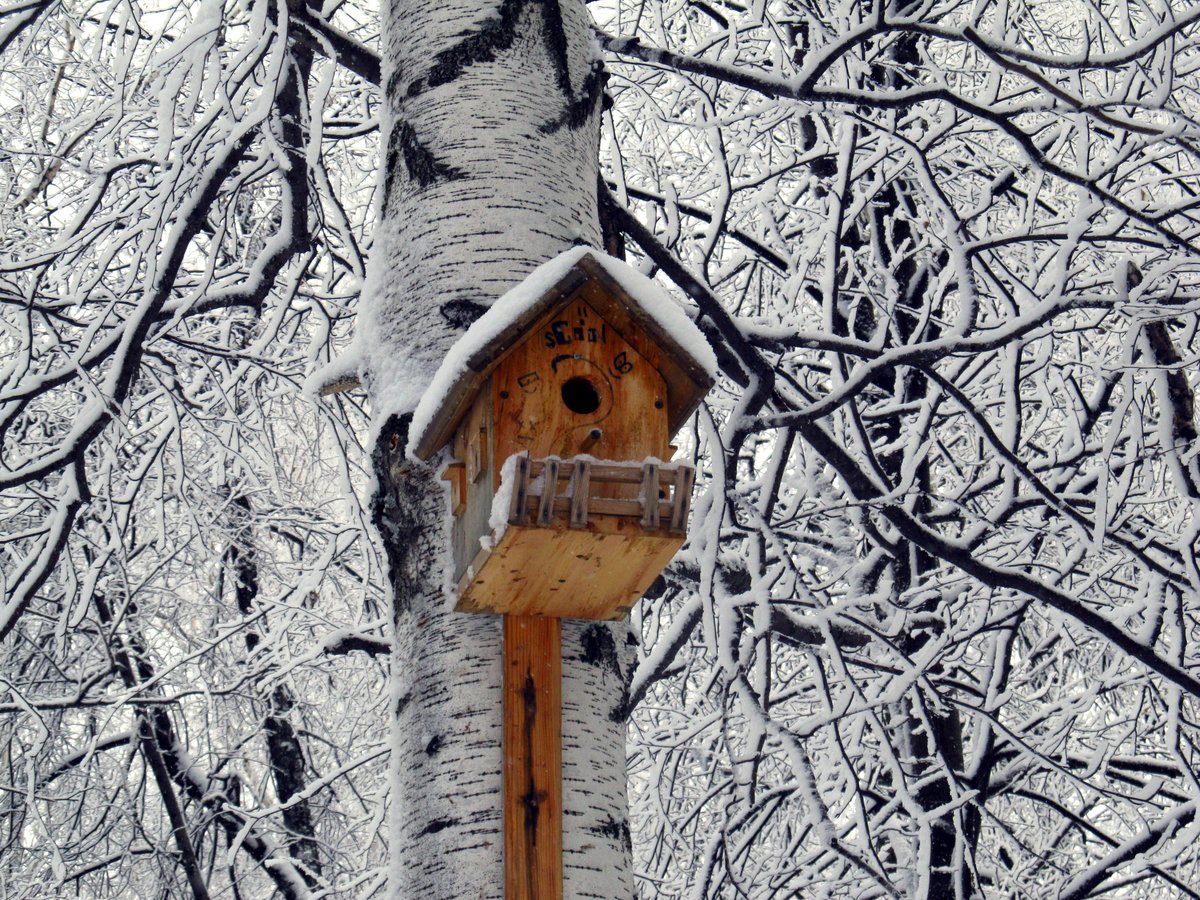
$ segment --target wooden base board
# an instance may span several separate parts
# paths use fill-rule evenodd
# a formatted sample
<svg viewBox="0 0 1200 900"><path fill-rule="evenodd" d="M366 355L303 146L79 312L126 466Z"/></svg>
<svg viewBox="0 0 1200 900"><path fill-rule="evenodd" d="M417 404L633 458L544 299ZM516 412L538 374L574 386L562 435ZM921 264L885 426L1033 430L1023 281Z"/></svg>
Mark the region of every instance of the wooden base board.
<svg viewBox="0 0 1200 900"><path fill-rule="evenodd" d="M555 527L508 526L498 545L489 552L481 551L458 586L457 611L585 619L622 619L660 574L684 542L684 535L645 531L634 524L610 533Z"/></svg>

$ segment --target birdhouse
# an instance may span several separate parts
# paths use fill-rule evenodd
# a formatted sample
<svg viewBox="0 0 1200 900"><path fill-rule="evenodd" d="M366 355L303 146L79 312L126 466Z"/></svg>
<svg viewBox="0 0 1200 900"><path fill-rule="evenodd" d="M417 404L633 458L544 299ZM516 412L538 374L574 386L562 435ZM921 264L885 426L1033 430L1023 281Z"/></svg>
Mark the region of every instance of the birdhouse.
<svg viewBox="0 0 1200 900"><path fill-rule="evenodd" d="M543 265L491 307L453 347L414 414L409 451L425 461L449 444L452 458L443 476L450 482L456 608L463 611L594 619L620 618L638 600L684 542L693 477L691 465L671 462L670 438L696 408L713 383L715 360L701 332L658 286L623 263L587 248L576 248Z"/></svg>

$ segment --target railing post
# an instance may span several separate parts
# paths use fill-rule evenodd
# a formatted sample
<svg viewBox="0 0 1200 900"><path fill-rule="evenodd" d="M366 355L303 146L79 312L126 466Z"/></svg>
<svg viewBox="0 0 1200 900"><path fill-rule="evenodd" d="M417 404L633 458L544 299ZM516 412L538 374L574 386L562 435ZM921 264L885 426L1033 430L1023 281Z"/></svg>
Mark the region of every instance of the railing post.
<svg viewBox="0 0 1200 900"><path fill-rule="evenodd" d="M537 526L548 527L551 520L557 488L559 462L558 458L548 458L545 462L543 473L543 488L537 516Z"/></svg>
<svg viewBox="0 0 1200 900"><path fill-rule="evenodd" d="M657 531L660 525L659 502L659 468L656 463L645 462L642 467L642 492L641 496L643 512L641 523L643 528L649 531Z"/></svg>
<svg viewBox="0 0 1200 900"><path fill-rule="evenodd" d="M578 459L574 463L574 468L571 481L571 493L569 523L571 528L585 528L588 523L588 497L590 489L590 461Z"/></svg>

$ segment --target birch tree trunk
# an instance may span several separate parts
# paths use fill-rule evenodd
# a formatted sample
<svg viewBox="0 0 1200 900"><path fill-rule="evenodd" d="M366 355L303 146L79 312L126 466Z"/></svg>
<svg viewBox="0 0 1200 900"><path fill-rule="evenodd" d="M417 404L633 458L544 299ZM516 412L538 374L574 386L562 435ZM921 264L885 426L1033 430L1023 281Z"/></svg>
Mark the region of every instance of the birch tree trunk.
<svg viewBox="0 0 1200 900"><path fill-rule="evenodd" d="M386 107L383 206L359 338L366 356L367 380L380 430L374 461L378 484L373 514L386 546L395 598L396 645L393 676L396 715L393 751L391 896L407 898L479 898L503 896L500 617L450 613L443 588L448 537L437 460L426 466L404 457L410 411L447 349L488 304L539 264L577 243L599 244L596 199L599 107L602 75L583 3L578 0L466 0L434 4L396 0L386 11L383 42ZM632 897L625 796L624 653L627 632L624 627L567 622L563 630L564 891L566 897Z"/></svg>

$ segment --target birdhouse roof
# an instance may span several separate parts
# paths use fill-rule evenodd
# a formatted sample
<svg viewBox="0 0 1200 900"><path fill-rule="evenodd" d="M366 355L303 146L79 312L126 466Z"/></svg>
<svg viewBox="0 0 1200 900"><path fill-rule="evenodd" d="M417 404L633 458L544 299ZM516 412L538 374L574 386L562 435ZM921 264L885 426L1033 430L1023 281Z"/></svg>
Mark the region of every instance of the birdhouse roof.
<svg viewBox="0 0 1200 900"><path fill-rule="evenodd" d="M513 349L525 339L535 339L534 325L580 297L627 339L631 331L639 329L662 350L657 367L666 382L668 425L672 435L693 412L713 383L717 369L715 357L702 332L657 284L622 262L587 247L574 247L536 269L520 284L498 299L453 345L417 406L410 429L409 452L420 459L428 459L448 442L485 381Z"/></svg>

